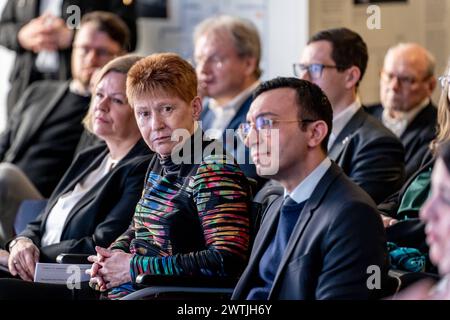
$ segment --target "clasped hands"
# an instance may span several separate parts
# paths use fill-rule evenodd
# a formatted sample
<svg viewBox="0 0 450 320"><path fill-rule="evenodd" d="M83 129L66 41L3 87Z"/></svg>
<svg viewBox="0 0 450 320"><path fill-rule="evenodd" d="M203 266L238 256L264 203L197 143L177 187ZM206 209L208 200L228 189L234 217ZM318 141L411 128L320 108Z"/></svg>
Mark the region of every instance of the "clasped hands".
<svg viewBox="0 0 450 320"><path fill-rule="evenodd" d="M91 276L89 283L90 287L98 291L105 291L131 281L130 270L130 262L133 254L126 253L121 250L112 250L96 246L95 249L98 254L89 256L88 260L93 263L92 267L85 272Z"/></svg>
<svg viewBox="0 0 450 320"><path fill-rule="evenodd" d="M33 51L35 54L45 50L52 51L69 48L72 42L74 32L66 26L64 20L59 17L54 16L48 13L44 13L43 15L33 19L22 27L19 31L17 36L19 44L27 50Z"/></svg>

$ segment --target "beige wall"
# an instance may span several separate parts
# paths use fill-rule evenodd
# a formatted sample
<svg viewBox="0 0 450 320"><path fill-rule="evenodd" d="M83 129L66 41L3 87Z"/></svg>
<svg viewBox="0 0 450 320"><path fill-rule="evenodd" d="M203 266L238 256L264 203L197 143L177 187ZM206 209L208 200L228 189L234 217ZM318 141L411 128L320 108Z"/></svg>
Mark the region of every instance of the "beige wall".
<svg viewBox="0 0 450 320"><path fill-rule="evenodd" d="M212 1L198 0L170 0L169 5L169 19L140 19L138 24L140 32L139 36L138 53L145 54L169 50L177 52L186 58L190 58L192 54L192 31L197 23L209 16L220 13L236 15L252 20L257 26L263 41L262 65L263 73L262 79L268 79L277 76L292 76L292 63L296 61L299 49L306 43L308 24L308 10L309 0L216 0Z"/></svg>
<svg viewBox="0 0 450 320"><path fill-rule="evenodd" d="M367 5L353 5L353 0L312 0L310 4L310 35L321 29L342 26L350 28L361 34L367 43L369 50L369 65L364 79L361 86L361 97L364 103L379 102L379 86L378 75L382 65L384 55L388 47L398 42L413 41L423 45L435 55L437 60L437 75L443 73L449 53L449 44L450 34L448 19L450 15L450 0L410 0L405 4L379 4L381 15L381 29L370 30L366 23L369 16L366 12ZM434 94L433 100L437 103L439 94L439 87Z"/></svg>

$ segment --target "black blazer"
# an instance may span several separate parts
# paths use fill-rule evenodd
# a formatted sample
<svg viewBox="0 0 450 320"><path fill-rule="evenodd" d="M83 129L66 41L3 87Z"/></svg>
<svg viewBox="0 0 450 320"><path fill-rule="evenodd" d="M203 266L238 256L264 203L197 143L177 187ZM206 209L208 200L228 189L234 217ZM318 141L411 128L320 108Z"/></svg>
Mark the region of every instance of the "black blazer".
<svg viewBox="0 0 450 320"><path fill-rule="evenodd" d="M365 299L380 294L380 290L369 290L366 283L368 278L367 268L372 265L380 266L382 284L385 280L387 256L384 229L379 215L373 201L365 192L346 177L340 168L333 163L313 192L311 197L307 202L294 228L276 275L269 299L279 300L292 299L296 300L307 299ZM281 197L269 206L265 213L254 243L249 262L234 291L231 299L245 299L257 280L260 260L268 245L273 238L277 228L280 208L283 199Z"/></svg>
<svg viewBox="0 0 450 320"><path fill-rule="evenodd" d="M6 129L0 134L0 161L12 163L20 167L44 197L49 197L56 186L72 162L76 146L80 138L82 127L80 118L80 127L79 134L69 128L65 128L67 134L61 137L59 145L48 151L41 158L31 158L27 152L30 146L36 143L35 139L42 131L43 125L50 115L56 108L67 107L71 106L62 106L60 102L66 95L69 89L69 81L52 81L48 80L35 82L26 91L24 95L19 101L14 112L11 116ZM63 152L55 152L54 150L66 150ZM63 122L59 125L64 126Z"/></svg>
<svg viewBox="0 0 450 320"><path fill-rule="evenodd" d="M40 245L48 215L60 196L73 189L78 182L100 164L108 152L106 146L99 146L88 149L79 155L66 173L50 198L46 207L34 222L30 223L27 227L19 236L29 237L40 249L41 255L40 260L54 262L59 253L95 253L94 249L96 245L107 247L120 235L127 229L133 216L135 207L142 193L145 175L149 162L153 156L141 138L125 157L85 195L81 199L69 214L64 226L60 243L44 247Z"/></svg>
<svg viewBox="0 0 450 320"><path fill-rule="evenodd" d="M429 148L430 143L436 136L437 112L436 106L434 106L431 102L420 112L419 112L412 122L407 127L404 133L399 137L405 149L405 166L406 178L408 178L419 169ZM365 108L366 111L374 116L381 121L383 109L383 105L379 104Z"/></svg>
<svg viewBox="0 0 450 320"><path fill-rule="evenodd" d="M419 217L412 217L406 220L402 220L392 226L386 228L387 240L395 243L400 246L416 248L425 253L428 253L428 247L426 243L425 224ZM428 170L434 166L435 158L429 149L425 154L423 163L421 164L420 169L415 172L408 180L399 191L389 197L382 203L378 205L378 209L386 215L397 219L399 218L397 214L402 200L407 190L418 175Z"/></svg>
<svg viewBox="0 0 450 320"><path fill-rule="evenodd" d="M351 119L339 134L329 151L329 157L336 162L351 179L365 190L374 200L377 204L381 202L390 195L400 189L404 181L404 150L402 145L398 138L390 131L383 126L378 120L368 114L361 108Z"/></svg>
<svg viewBox="0 0 450 320"><path fill-rule="evenodd" d="M37 55L21 47L17 39L17 35L22 26L34 18L38 17L40 0L8 0L2 12L0 23L0 44L16 53L14 65L10 75L11 90L8 96L8 114L10 114L15 104L32 81L31 76ZM67 12L67 8L71 5L77 5L81 10L81 14L96 10L101 10L113 12L120 16L126 23L130 29L131 37L131 52L136 48L136 24L135 3L125 6L121 0L91 1L93 0L63 0L61 16L65 20L73 14L73 11ZM59 59L58 80L65 80L71 78L71 64L70 66L71 48L60 51Z"/></svg>

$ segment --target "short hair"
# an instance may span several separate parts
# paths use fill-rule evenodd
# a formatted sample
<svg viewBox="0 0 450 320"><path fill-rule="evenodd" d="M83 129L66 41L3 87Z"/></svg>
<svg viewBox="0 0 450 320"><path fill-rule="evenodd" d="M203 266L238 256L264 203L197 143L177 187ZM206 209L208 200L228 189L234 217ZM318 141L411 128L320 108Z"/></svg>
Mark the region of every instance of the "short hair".
<svg viewBox="0 0 450 320"><path fill-rule="evenodd" d="M105 76L107 74L111 72L117 72L126 75L132 66L143 57L138 55L132 54L127 55L118 57L114 59L109 62L95 75L94 86L95 91L98 84ZM87 131L93 133L93 127L94 99L91 99L90 107L86 115L83 120L83 125Z"/></svg>
<svg viewBox="0 0 450 320"><path fill-rule="evenodd" d="M437 156L442 159L445 165L447 170L450 172L450 141L447 141L441 144L440 144L437 150Z"/></svg>
<svg viewBox="0 0 450 320"><path fill-rule="evenodd" d="M189 104L197 95L197 78L195 70L190 63L183 59L178 55L174 53L158 53L146 57L135 64L130 70L127 77L127 96L132 106L136 97L140 97L147 94L152 94L157 90L163 91L170 95L174 95Z"/></svg>
<svg viewBox="0 0 450 320"><path fill-rule="evenodd" d="M436 60L432 53L430 51L416 43L410 42L402 42L390 47L389 47L386 53L385 58L394 51L403 49L412 48L414 47L422 49L427 63L426 72L425 76L427 77L431 77L435 74Z"/></svg>
<svg viewBox="0 0 450 320"><path fill-rule="evenodd" d="M295 90L296 94L296 101L298 108L298 115L299 119L322 120L327 124L328 131L321 145L322 150L327 154L329 136L331 135L333 113L331 105L327 97L320 87L308 81L292 77L278 77L271 80L263 82L257 87L253 95L254 99L264 92L271 90L282 88L291 88ZM300 123L300 128L305 131L305 123Z"/></svg>
<svg viewBox="0 0 450 320"><path fill-rule="evenodd" d="M93 11L83 15L80 23L80 27L87 23L92 23L97 31L103 32L107 34L112 40L118 43L121 48L125 51L129 51L130 47L130 31L128 27L124 21L117 15L113 13L104 11Z"/></svg>
<svg viewBox="0 0 450 320"><path fill-rule="evenodd" d="M357 88L361 80L362 80L366 70L368 61L368 49L366 44L359 34L347 28L335 28L321 31L315 34L309 39L308 44L319 41L329 41L332 45L332 50L331 57L338 67L337 68L338 71L343 71L353 66L357 66L360 69L361 75L356 85Z"/></svg>
<svg viewBox="0 0 450 320"><path fill-rule="evenodd" d="M203 34L216 33L228 34L231 38L238 56L243 57L252 57L256 59L256 67L253 75L257 78L261 77L262 72L259 65L261 58L261 40L257 28L250 20L238 17L226 15L221 15L219 16L214 16L206 19L196 26L194 32L194 44Z"/></svg>

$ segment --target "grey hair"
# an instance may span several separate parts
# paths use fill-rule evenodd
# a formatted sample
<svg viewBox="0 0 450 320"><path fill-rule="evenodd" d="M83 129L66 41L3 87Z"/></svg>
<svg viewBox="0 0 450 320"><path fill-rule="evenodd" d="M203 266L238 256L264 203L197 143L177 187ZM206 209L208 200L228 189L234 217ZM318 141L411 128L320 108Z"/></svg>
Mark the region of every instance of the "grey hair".
<svg viewBox="0 0 450 320"><path fill-rule="evenodd" d="M262 72L259 66L261 57L261 43L259 34L257 28L250 20L238 17L226 15L221 15L208 18L199 23L195 28L193 38L194 44L203 35L211 33L224 33L230 35L237 53L241 57L251 57L256 58L256 67L253 75L257 78L261 77Z"/></svg>
<svg viewBox="0 0 450 320"><path fill-rule="evenodd" d="M421 50L425 57L427 64L426 72L426 76L429 77L433 76L435 73L436 64L436 60L433 54L425 48L422 46L416 43L412 42L402 42L390 47L387 52L385 57L386 57L394 51L398 50L405 49L415 48Z"/></svg>

